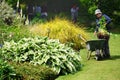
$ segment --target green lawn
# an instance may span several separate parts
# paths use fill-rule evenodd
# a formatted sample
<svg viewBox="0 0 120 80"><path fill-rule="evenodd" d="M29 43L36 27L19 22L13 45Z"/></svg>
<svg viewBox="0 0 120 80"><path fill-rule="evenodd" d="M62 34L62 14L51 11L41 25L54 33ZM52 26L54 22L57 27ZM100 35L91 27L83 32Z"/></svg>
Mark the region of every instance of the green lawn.
<svg viewBox="0 0 120 80"><path fill-rule="evenodd" d="M120 34L115 34L111 35L110 41L109 44L110 42L110 47L111 59L99 61L94 60L92 56L90 60L87 60L86 58L87 50L85 49L80 51L82 52L80 52L81 54L83 67L82 67L81 71L78 72L74 74L71 74L63 76L58 77L56 80L120 80ZM94 38L92 35L91 40L93 38ZM92 55L94 56L94 51ZM91 35L93 34L89 34Z"/></svg>

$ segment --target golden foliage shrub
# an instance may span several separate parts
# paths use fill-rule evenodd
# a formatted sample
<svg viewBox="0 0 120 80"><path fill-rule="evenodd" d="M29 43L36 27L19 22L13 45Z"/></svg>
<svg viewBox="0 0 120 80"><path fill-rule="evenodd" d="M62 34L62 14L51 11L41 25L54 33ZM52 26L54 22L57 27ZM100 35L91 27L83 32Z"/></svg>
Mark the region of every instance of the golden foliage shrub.
<svg viewBox="0 0 120 80"><path fill-rule="evenodd" d="M75 44L73 46L73 48L79 50L81 47L82 49L84 45L83 45L85 41L84 40L80 38L80 35L84 38L86 39L87 37L85 30L83 27L84 26L79 26L74 24L70 21L66 19L62 19L57 17L55 19L43 24L37 24L31 27L30 26L30 31L36 35L43 36L48 36L50 38L54 39L58 39L61 41L59 42L66 43L71 43Z"/></svg>

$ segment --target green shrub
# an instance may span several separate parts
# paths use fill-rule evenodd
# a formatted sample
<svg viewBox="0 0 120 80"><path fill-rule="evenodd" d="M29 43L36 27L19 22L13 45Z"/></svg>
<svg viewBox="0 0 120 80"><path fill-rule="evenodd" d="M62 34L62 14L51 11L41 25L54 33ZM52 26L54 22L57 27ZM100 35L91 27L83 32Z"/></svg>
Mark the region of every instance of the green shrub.
<svg viewBox="0 0 120 80"><path fill-rule="evenodd" d="M61 41L59 42L66 43L71 43L75 44L73 46L74 49L80 50L78 49L83 48L84 40L79 37L79 35L81 35L85 38L87 38L87 36L85 30L82 25L80 26L79 26L75 24L74 24L66 19L55 18L55 19L48 22L44 24L39 24L35 25L32 27L30 27L30 31L36 35L44 36L48 36L50 38L54 39L58 39Z"/></svg>
<svg viewBox="0 0 120 80"><path fill-rule="evenodd" d="M17 41L21 39L22 38L32 36L32 34L30 34L30 33L27 29L26 27L18 27L8 26L10 27L6 26L0 26L0 44L3 44L4 41L8 41L12 40Z"/></svg>
<svg viewBox="0 0 120 80"><path fill-rule="evenodd" d="M16 12L15 11L11 6L7 4L5 0L2 0L0 4L0 15L1 21L2 19L4 23L8 25L21 26L23 25L25 20L25 15L24 17L22 13L20 14ZM1 23L0 22L0 24L1 24Z"/></svg>
<svg viewBox="0 0 120 80"><path fill-rule="evenodd" d="M46 37L36 37L34 38L24 38L17 42L17 43L13 41L7 42L5 42L2 48L2 51L1 56L6 60L10 60L18 62L30 62L31 64L38 65L45 65L50 67L51 69L59 74L66 74L75 72L79 70L80 70L81 66L80 60L80 56L77 51L76 53L72 48L60 43L59 40L56 40L50 39Z"/></svg>
<svg viewBox="0 0 120 80"><path fill-rule="evenodd" d="M0 80L17 80L15 79L20 80L22 79L22 76L18 74L17 75L13 67L9 65L7 64L9 63L2 61L4 60L0 60Z"/></svg>
<svg viewBox="0 0 120 80"><path fill-rule="evenodd" d="M57 73L54 72L54 71L47 67L38 65L35 66L28 63L23 63L9 62L10 65L14 66L16 72L22 75L23 75L23 79L26 80L56 80L54 79L58 76Z"/></svg>
<svg viewBox="0 0 120 80"><path fill-rule="evenodd" d="M47 22L47 20L45 19L43 19L39 17L37 17L33 18L33 20L31 21L31 25L32 23L33 25L36 24L41 24Z"/></svg>
<svg viewBox="0 0 120 80"><path fill-rule="evenodd" d="M0 28L2 26L6 26L6 25L2 19L0 19Z"/></svg>
<svg viewBox="0 0 120 80"><path fill-rule="evenodd" d="M3 0L0 4L0 17L6 24L11 25L12 21L12 17L13 19L15 17L14 10L4 1L6 0Z"/></svg>

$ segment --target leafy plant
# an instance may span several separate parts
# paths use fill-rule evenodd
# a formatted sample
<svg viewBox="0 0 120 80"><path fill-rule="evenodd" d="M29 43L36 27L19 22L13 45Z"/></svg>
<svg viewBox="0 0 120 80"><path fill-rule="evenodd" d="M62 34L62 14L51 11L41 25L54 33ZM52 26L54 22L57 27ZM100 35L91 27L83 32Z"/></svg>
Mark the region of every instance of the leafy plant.
<svg viewBox="0 0 120 80"><path fill-rule="evenodd" d="M59 74L66 74L75 72L79 70L81 66L80 60L80 56L77 51L76 53L72 48L60 43L59 40L50 39L47 37L36 37L34 38L24 38L17 42L17 43L13 41L8 42L4 42L4 44L2 48L2 51L1 56L6 60L10 60L18 62L30 62L31 64L38 65L45 65L50 67L51 69Z"/></svg>
<svg viewBox="0 0 120 80"><path fill-rule="evenodd" d="M103 15L99 22L100 26L99 28L98 35L105 35L105 36L109 35L108 31L106 29L106 23L105 25L106 20L104 16Z"/></svg>
<svg viewBox="0 0 120 80"><path fill-rule="evenodd" d="M55 80L56 77L58 77L58 74L54 72L54 71L49 68L45 66L37 65L38 66L32 65L31 64L26 62L27 63L19 63L13 62L9 62L10 65L14 66L16 72L21 74L22 76L23 74L23 80L34 80L32 79L37 80Z"/></svg>
<svg viewBox="0 0 120 80"><path fill-rule="evenodd" d="M17 79L21 80L22 76L21 78L18 74L15 73L17 72L15 72L13 67L9 65L8 64L5 60L5 63L4 61L0 59L0 80L16 80ZM17 76L17 77L16 78L16 76ZM19 76L19 77L18 78L18 76Z"/></svg>
<svg viewBox="0 0 120 80"><path fill-rule="evenodd" d="M97 9L98 8L98 4L97 6L99 0L94 0L96 1L90 0L80 0L80 1L84 6L88 8L88 12L92 14L94 13L95 9Z"/></svg>
<svg viewBox="0 0 120 80"><path fill-rule="evenodd" d="M23 25L25 18L25 16L21 16L24 14L20 13L20 14L16 12L15 11L10 5L9 6L5 0L2 0L0 4L0 17L3 21L5 23L8 25L21 26Z"/></svg>
<svg viewBox="0 0 120 80"><path fill-rule="evenodd" d="M82 48L83 48L84 44L83 46L84 40L83 40L78 36L81 35L85 38L87 38L87 36L85 30L84 30L82 25L79 26L74 24L66 19L62 19L57 17L55 19L45 23L46 24L39 24L35 25L32 27L30 27L30 31L36 35L45 36L47 36L52 39L59 39L61 43L71 43L75 44L73 46L74 49L78 50Z"/></svg>
<svg viewBox="0 0 120 80"><path fill-rule="evenodd" d="M15 42L21 39L22 38L32 36L32 34L30 34L30 33L27 29L27 27L23 26L23 27L9 26L10 27L6 26L0 26L0 44L3 44L5 40L6 41L9 41L14 40Z"/></svg>
<svg viewBox="0 0 120 80"><path fill-rule="evenodd" d="M36 24L41 24L47 22L47 20L45 19L40 18L40 16L37 16L34 18L33 19L31 22L33 25Z"/></svg>
<svg viewBox="0 0 120 80"><path fill-rule="evenodd" d="M11 25L12 21L13 20L11 19L15 17L14 10L4 1L6 0L3 0L0 4L0 17L3 21L9 25Z"/></svg>

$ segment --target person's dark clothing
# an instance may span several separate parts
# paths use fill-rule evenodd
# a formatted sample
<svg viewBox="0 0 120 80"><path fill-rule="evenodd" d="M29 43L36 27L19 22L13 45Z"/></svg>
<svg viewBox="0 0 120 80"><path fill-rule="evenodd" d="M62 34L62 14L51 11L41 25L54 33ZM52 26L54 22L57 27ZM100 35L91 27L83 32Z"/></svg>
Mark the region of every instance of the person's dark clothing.
<svg viewBox="0 0 120 80"><path fill-rule="evenodd" d="M97 35L98 39L105 39L104 47L102 51L104 59L105 58L109 58L110 57L109 44L109 40L110 36L109 35L107 36L101 36Z"/></svg>
<svg viewBox="0 0 120 80"><path fill-rule="evenodd" d="M74 5L71 9L71 14L72 20L75 24L77 22L78 12L79 8L75 6Z"/></svg>
<svg viewBox="0 0 120 80"><path fill-rule="evenodd" d="M27 8L27 12L29 21L33 19L34 15L34 6L30 5L28 5Z"/></svg>
<svg viewBox="0 0 120 80"><path fill-rule="evenodd" d="M41 7L41 12L47 12L47 6L45 5Z"/></svg>
<svg viewBox="0 0 120 80"><path fill-rule="evenodd" d="M45 5L44 4L41 8L41 18L46 19L47 19L48 14L47 11L47 6Z"/></svg>

